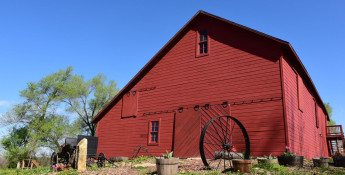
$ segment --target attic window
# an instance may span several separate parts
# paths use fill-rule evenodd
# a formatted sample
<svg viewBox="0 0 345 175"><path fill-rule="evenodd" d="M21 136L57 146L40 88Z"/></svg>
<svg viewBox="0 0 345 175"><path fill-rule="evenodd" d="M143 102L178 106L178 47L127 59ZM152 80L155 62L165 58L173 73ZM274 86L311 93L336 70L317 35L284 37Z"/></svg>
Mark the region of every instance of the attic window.
<svg viewBox="0 0 345 175"><path fill-rule="evenodd" d="M202 31L198 31L197 40L198 38L197 45L197 50L196 48L197 56L199 56L208 55L209 51L209 42L207 30L200 30Z"/></svg>

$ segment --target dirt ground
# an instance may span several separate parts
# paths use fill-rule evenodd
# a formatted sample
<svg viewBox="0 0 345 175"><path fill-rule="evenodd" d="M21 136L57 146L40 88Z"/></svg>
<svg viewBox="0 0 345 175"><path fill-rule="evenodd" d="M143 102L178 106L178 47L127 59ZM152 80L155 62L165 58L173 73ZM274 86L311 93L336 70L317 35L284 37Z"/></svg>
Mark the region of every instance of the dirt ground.
<svg viewBox="0 0 345 175"><path fill-rule="evenodd" d="M91 168L84 172L78 173L79 174L84 174L99 175L103 174L116 175L125 175L156 174L156 167L154 159L149 159L144 161L138 162L120 162L116 163L117 167L97 168ZM325 169L318 168L314 168L311 160L304 161L304 167L286 167L286 170L291 173L292 171L295 174L345 174L345 168L339 167L329 166L331 167ZM192 158L190 159L184 159L180 160L179 167L179 174L219 174L211 171L213 170L206 170L200 158ZM276 173L264 171L265 170L258 168L254 168L258 174L276 174ZM258 163L256 160L253 160L253 165ZM254 173L246 173L249 174L256 174ZM54 174L59 174L57 173L51 173Z"/></svg>

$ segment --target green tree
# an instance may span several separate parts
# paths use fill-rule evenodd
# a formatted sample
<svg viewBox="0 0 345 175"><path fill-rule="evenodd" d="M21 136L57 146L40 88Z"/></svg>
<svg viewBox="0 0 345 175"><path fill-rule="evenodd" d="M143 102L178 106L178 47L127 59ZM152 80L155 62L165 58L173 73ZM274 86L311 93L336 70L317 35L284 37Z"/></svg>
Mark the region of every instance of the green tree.
<svg viewBox="0 0 345 175"><path fill-rule="evenodd" d="M63 100L68 106L67 111L74 113L78 116L78 120L76 122L81 125L81 129L89 135L95 136L96 132L96 124L91 123L92 119L101 111L118 92L119 90L116 86L115 82L111 80L106 84L106 76L100 74L95 77L87 81L84 80L83 76L78 75L74 75L64 88L64 96Z"/></svg>
<svg viewBox="0 0 345 175"><path fill-rule="evenodd" d="M332 107L331 108L330 103L324 103L325 106L328 113L328 115L330 119L330 121L328 121L328 126L336 125L336 123L332 118L331 119L333 110Z"/></svg>
<svg viewBox="0 0 345 175"><path fill-rule="evenodd" d="M57 111L60 106L60 102L63 95L62 89L71 78L72 67L69 67L65 70L60 70L60 71L47 76L38 81L37 83L33 82L29 82L26 89L20 92L20 96L26 100L22 103L13 106L12 110L6 113L1 120L1 124L6 125L11 125L19 126L27 129L27 139L25 141L25 147L15 147L23 152L20 151L16 154L5 146L5 150L8 157L15 156L22 158L28 158L34 155L39 147L47 147L56 150L59 148L59 141L67 135L72 135L75 130L69 123L67 117L57 113ZM3 145L7 143L14 143L4 141ZM18 137L19 140L24 138ZM19 152L21 156L17 156Z"/></svg>
<svg viewBox="0 0 345 175"><path fill-rule="evenodd" d="M27 127L17 128L13 127L10 133L7 137L4 137L1 141L2 146L5 151L5 156L8 161L8 167L13 168L15 168L18 161L22 159L26 158L30 155L30 151L31 151L28 146L28 138L29 140L28 133L28 129Z"/></svg>
<svg viewBox="0 0 345 175"><path fill-rule="evenodd" d="M4 115L0 120L0 125L13 125L14 127L11 134L1 140L2 147L4 148L6 157L12 161L11 166L18 160L33 157L40 148L45 147L57 151L63 138L67 136L73 136L78 133L84 131L93 136L95 135L96 127L91 121L95 116L111 99L118 91L115 81L110 81L106 84L106 77L101 74L87 81L81 76L72 74L72 66L49 75L36 82L29 82L26 89L20 92L20 96L24 98L24 102L13 106L11 110ZM70 118L62 114L61 109L77 114L80 117L72 123L68 122Z"/></svg>

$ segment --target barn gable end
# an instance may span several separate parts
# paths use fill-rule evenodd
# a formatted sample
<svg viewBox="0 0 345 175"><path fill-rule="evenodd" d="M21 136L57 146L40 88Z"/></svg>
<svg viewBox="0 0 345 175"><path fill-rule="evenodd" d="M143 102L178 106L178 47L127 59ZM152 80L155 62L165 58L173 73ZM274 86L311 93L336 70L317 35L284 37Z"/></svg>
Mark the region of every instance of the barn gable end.
<svg viewBox="0 0 345 175"><path fill-rule="evenodd" d="M229 114L239 119L247 129L252 146L250 155L278 155L285 151L285 146L294 143L293 135L285 132L292 127L291 113L287 112L291 107L286 104L290 95L282 90L284 85L288 91L290 87L288 83L282 83L283 78L288 82L288 74L283 74L282 68L287 69L294 66L289 65L283 56L287 46L291 46L286 42L278 39L200 11L179 31L105 108L98 115L93 121L98 123L97 134L99 141L98 152L105 152L109 157L120 156L126 156L131 157L137 148L141 145L148 149L152 155L160 155L167 150L172 150L180 153L187 157L197 155L188 155L189 146L196 144L174 145L174 141L180 136L175 134L177 117L176 112L181 108L191 108L195 106L208 104L215 105L227 101L230 105ZM208 53L204 55L198 55L199 31L207 31L208 37ZM159 122L158 140L156 144L150 143L152 138L151 126L153 122ZM320 111L324 111L324 107L313 85L311 85L310 90L319 105ZM203 125L201 118L197 132L192 131L185 134L194 134L190 137L198 138ZM302 64L300 71L307 84L312 83ZM326 115L321 113L321 131L324 126ZM136 99L128 99L125 94L136 95ZM200 119L196 118L190 121L196 122ZM197 116L191 112L190 117ZM128 116L124 117L123 109ZM148 153L140 152L140 154L146 155ZM135 105L131 104L131 100L135 102ZM174 150L178 148L187 150ZM316 151L309 153L315 155ZM296 56L290 59L298 59ZM130 104L125 106L124 102ZM284 101L283 96L287 97Z"/></svg>

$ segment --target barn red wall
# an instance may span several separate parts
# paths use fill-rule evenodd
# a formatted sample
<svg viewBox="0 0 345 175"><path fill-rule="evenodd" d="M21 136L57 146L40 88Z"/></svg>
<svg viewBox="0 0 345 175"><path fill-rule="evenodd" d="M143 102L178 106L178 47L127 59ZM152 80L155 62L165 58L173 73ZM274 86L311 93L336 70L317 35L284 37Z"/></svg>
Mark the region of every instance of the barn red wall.
<svg viewBox="0 0 345 175"><path fill-rule="evenodd" d="M99 143L98 152L103 152L112 156L131 156L137 146L142 143L153 155L159 155L172 147L168 142L172 136L173 128L173 118L170 114L161 116L169 125L164 126L161 137L166 140L165 147L148 146L146 139L139 139L148 133L147 127L137 124L148 120L148 115L142 115L150 112L170 110L180 107L208 104L219 104L226 100L230 103L230 109L231 115L239 119L247 129L250 137L252 155L267 155L271 153L276 156L284 151L285 143L284 123L281 96L282 96L279 61L281 54L281 49L278 44L268 39L207 17L202 17L194 25L182 38L131 90L136 90L156 86L154 90L139 92L138 107L138 114L136 118L127 118L121 119L121 104L120 100L98 123L98 131ZM196 30L208 30L210 38L210 52L208 56L200 57L195 57L196 35ZM274 100L266 100L274 97ZM234 106L233 102L237 102Z"/></svg>
<svg viewBox="0 0 345 175"><path fill-rule="evenodd" d="M303 101L303 105L301 105L302 110L298 109L297 85L296 72L292 69L292 65L285 57L282 62L283 68L284 81L285 88L285 92L286 110L288 131L289 145L291 149L291 152L297 153L298 155L302 155L309 159L313 157L328 156L326 140L326 132L325 128L327 124L325 114L318 103L317 107L318 109L319 128L316 127L315 108L313 97L309 90L309 89L303 81L299 85L300 91L301 101Z"/></svg>
<svg viewBox="0 0 345 175"><path fill-rule="evenodd" d="M135 118L125 118L121 119L120 111L121 107L121 103L119 103L111 110L110 110L102 120L98 122L98 130L97 137L99 137L98 144L98 152L103 152L108 157L123 156L132 157L134 153L138 148L141 144L145 148L149 148L149 153L153 155L160 155L168 150L170 151L172 148L173 132L172 134L173 126L174 113L166 113L142 116ZM155 146L147 146L148 142L149 121L154 121L158 120L159 121L159 145ZM148 155L142 148L138 155Z"/></svg>

